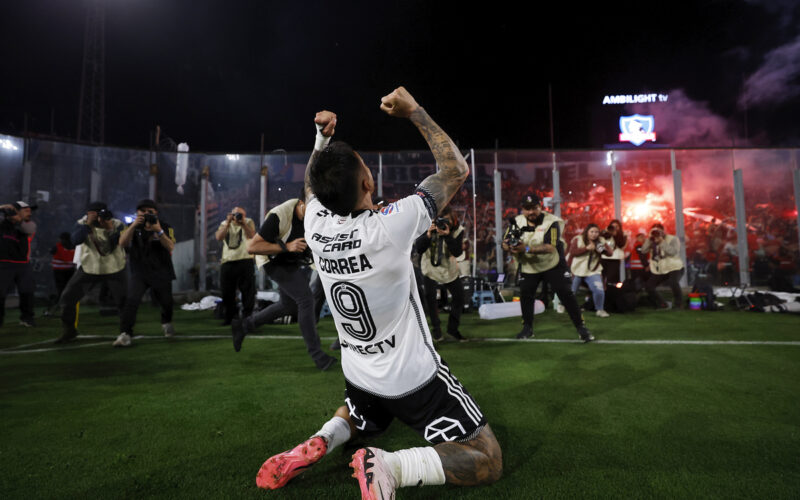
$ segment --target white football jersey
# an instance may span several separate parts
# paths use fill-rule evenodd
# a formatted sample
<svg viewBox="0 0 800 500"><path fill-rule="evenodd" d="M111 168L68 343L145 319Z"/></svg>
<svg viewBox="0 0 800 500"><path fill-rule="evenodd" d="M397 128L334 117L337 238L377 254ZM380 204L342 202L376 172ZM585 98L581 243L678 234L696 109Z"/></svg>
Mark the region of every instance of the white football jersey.
<svg viewBox="0 0 800 500"><path fill-rule="evenodd" d="M422 191L384 207L379 211L367 210L352 216L342 217L329 212L315 197L308 203L304 219L306 240L310 247L341 342L342 369L348 382L366 392L384 397L397 398L414 392L435 377L441 360L434 347L418 293L410 256L414 240L429 228L436 209L432 199L428 193Z"/></svg>

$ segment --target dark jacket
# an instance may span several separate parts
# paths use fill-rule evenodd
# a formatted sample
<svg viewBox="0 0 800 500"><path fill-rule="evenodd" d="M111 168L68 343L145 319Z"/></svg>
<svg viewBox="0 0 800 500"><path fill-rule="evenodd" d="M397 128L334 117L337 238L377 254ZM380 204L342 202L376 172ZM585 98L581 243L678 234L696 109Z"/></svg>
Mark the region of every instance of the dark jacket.
<svg viewBox="0 0 800 500"><path fill-rule="evenodd" d="M170 251L163 246L154 231L147 231L142 227L134 229L134 234L128 249L131 272L144 278L147 282L156 283L170 282L176 278ZM159 221L162 228L169 238L175 241L173 228L164 221Z"/></svg>
<svg viewBox="0 0 800 500"><path fill-rule="evenodd" d="M33 236L23 232L19 224L15 224L7 219L3 219L0 223L0 262L15 263L28 263L30 258L30 241Z"/></svg>

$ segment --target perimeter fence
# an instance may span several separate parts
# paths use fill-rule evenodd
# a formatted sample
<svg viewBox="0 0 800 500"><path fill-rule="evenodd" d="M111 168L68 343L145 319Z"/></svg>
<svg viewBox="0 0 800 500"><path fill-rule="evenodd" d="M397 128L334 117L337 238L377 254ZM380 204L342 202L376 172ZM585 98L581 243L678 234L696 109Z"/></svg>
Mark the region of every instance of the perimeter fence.
<svg viewBox="0 0 800 500"><path fill-rule="evenodd" d="M467 234L464 254L469 274L491 280L500 273L512 281L515 271L512 259L501 250L500 241L507 220L518 213L520 200L527 192L538 192L550 209L566 221L565 238L567 242L592 222L604 227L613 219L620 219L631 244L638 233L647 234L652 223L661 222L669 233L679 235L685 264L684 285L702 277L717 285L762 285L777 288L800 284L799 264L800 154L796 149L651 149L602 151L465 151L472 173L451 204ZM34 216L39 228L31 246L38 296L49 296L54 290L49 253L63 231L70 231L90 200L105 201L118 219L133 216L138 199L152 198L159 204L160 217L174 227L177 244L172 256L176 269L175 291L218 289L221 244L214 239L216 228L234 206L242 206L254 220L260 220L269 209L300 194L308 153L222 154L163 152L87 145L0 135L0 203L22 200L39 204ZM429 151L361 152L377 183L377 195L390 202L411 193L418 182L437 170L435 160Z"/></svg>

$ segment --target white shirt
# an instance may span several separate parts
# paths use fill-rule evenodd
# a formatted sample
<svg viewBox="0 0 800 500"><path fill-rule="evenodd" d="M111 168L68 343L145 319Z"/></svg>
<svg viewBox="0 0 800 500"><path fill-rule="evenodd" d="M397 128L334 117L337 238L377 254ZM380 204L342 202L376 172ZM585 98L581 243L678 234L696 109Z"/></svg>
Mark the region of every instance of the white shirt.
<svg viewBox="0 0 800 500"><path fill-rule="evenodd" d="M338 332L342 348L342 370L349 383L368 393L391 398L402 397L419 389L435 376L441 360L434 347L417 290L410 254L414 240L429 228L436 209L429 194L420 192L388 205L379 211L368 210L345 218L328 211L315 197L308 203L304 220L306 239L311 249Z"/></svg>

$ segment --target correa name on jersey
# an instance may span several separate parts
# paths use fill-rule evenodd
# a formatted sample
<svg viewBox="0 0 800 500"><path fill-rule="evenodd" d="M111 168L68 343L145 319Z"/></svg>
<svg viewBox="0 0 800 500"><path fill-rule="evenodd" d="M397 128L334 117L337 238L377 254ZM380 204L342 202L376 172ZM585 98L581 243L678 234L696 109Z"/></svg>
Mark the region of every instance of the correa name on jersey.
<svg viewBox="0 0 800 500"><path fill-rule="evenodd" d="M373 267L364 253L357 256L352 256L345 258L334 258L328 259L317 255L317 266L323 271L332 274L351 274L358 273L367 269L372 269Z"/></svg>
<svg viewBox="0 0 800 500"><path fill-rule="evenodd" d="M392 335L391 337L373 344L362 345L351 343L352 342L341 341L341 347L344 349L349 349L357 353L364 355L384 354L390 349L395 348L396 344L395 335Z"/></svg>

